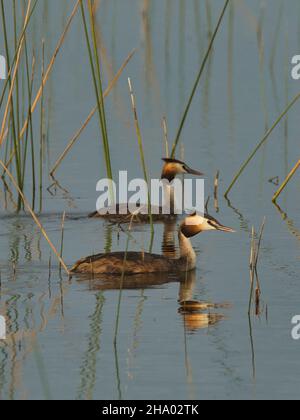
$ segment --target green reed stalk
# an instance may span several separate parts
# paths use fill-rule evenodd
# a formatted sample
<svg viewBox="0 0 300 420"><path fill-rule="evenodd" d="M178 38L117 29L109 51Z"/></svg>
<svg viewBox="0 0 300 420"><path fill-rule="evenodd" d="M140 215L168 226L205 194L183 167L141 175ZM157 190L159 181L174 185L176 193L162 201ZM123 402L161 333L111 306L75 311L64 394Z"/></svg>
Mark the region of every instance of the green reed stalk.
<svg viewBox="0 0 300 420"><path fill-rule="evenodd" d="M8 72L7 79L5 82L1 96L0 101L0 109L1 109L5 95L7 88L10 83L11 79L11 72L18 54L18 50L22 39L25 33L31 18L34 12L36 6L39 0L35 0L34 4L32 7L31 11L30 11L28 19L23 29L19 38L18 44L13 58L10 66L8 61L7 63L8 65ZM2 7L2 4L3 0L1 0L2 17L3 16L5 16L4 13L4 7ZM4 26L3 24L4 28L6 25ZM4 18L5 21L5 17Z"/></svg>
<svg viewBox="0 0 300 420"><path fill-rule="evenodd" d="M27 47L26 34L24 37L25 64L24 68L26 80L27 85L28 103L30 104L31 100L30 99L30 83L29 68L28 51ZM28 140L28 130L26 133L23 151L23 155L22 174L22 188L24 187L25 175L26 164L27 160ZM25 109L24 111L25 103L25 80L23 77L22 79L22 86L23 108L23 112L22 121L24 121L25 117Z"/></svg>
<svg viewBox="0 0 300 420"><path fill-rule="evenodd" d="M18 184L20 187L21 183L21 177L20 166L19 155L20 157L19 151L19 147L17 139L15 117L14 104L13 95L11 98L11 109L12 127L14 147L16 151L15 159ZM3 0L1 0L1 7L2 17L3 31L6 54L7 65L10 70L10 56L8 42L8 37L6 19L4 4ZM10 74L8 78L10 89L12 86L12 80ZM21 202L19 196L18 205L18 210L20 210L19 206L20 206ZM18 54L18 49L15 53Z"/></svg>
<svg viewBox="0 0 300 420"><path fill-rule="evenodd" d="M98 48L96 36L95 23L95 16L93 11L92 2L93 1L89 0L89 9L91 26L93 43L95 60L96 62L97 79L99 91L99 98L101 107L100 109L102 117L102 126L104 131L105 147L105 151L108 157L108 161L110 178L112 179L112 171L110 157L109 143L108 139L106 119L105 108L104 103L103 92L101 72L100 65L100 58L98 52Z"/></svg>
<svg viewBox="0 0 300 420"><path fill-rule="evenodd" d="M227 197L234 186L248 165L253 159L254 158L256 154L260 149L266 142L275 129L286 115L287 115L289 111L295 104L300 98L300 93L296 95L296 96L289 104L283 112L277 119L271 128L269 129L260 142L255 148L254 150L243 164L235 176L229 187L225 193L225 197Z"/></svg>
<svg viewBox="0 0 300 420"><path fill-rule="evenodd" d="M43 86L45 86L48 80L59 53L65 40L72 23L80 5L80 0L77 1L69 17L62 33L56 46L53 54L51 58L44 77ZM40 86L34 100L32 104L31 114L33 114L40 100L42 91L42 86ZM20 135L20 141L21 141L26 131L27 126L30 121L26 120L21 130ZM13 150L7 162L6 161L6 166L9 167L17 151ZM27 17L26 22L27 24L29 19L32 15L32 11L28 11L29 7L28 6L27 13ZM5 135L8 134L6 130ZM20 42L22 42L22 37ZM31 3L27 4L30 5ZM26 25L23 26L26 27Z"/></svg>
<svg viewBox="0 0 300 420"><path fill-rule="evenodd" d="M217 35L225 14L227 8L229 4L230 0L226 0L225 4L223 8L216 27L212 36L207 50L202 63L194 85L192 91L191 95L189 99L186 107L176 136L172 150L171 156L174 158L179 141L189 112L192 103L200 81L202 76L208 60L211 52Z"/></svg>
<svg viewBox="0 0 300 420"><path fill-rule="evenodd" d="M35 204L35 188L36 190L35 181L35 157L33 135L33 128L31 111L32 101L33 86L34 82L35 64L35 57L33 56L31 75L30 76L29 65L28 52L27 47L26 36L25 38L25 55L26 73L27 79L28 101L28 115L27 117L29 121L26 131L24 150L23 161L22 187L24 188L26 167L28 146L29 130L30 132L31 155L32 173L32 186L33 190L32 195L32 207L34 210Z"/></svg>
<svg viewBox="0 0 300 420"><path fill-rule="evenodd" d="M261 226L260 231L257 243L256 240L256 234L254 226L252 229L251 250L250 261L250 284L251 284L249 300L248 313L249 317L251 315L251 311L254 293L254 282L256 277L256 284L257 282L256 291L256 295L259 299L261 294L261 288L258 276L258 272L257 269L260 251L264 232L266 223L266 218L264 218ZM259 303L258 299L257 303Z"/></svg>
<svg viewBox="0 0 300 420"><path fill-rule="evenodd" d="M40 152L39 173L39 190L40 194L39 199L39 212L42 212L43 188L43 169L44 147L43 130L44 110L44 82L43 84L45 65L44 67L45 59L45 43L43 39L42 44L42 90L40 108Z"/></svg>
<svg viewBox="0 0 300 420"><path fill-rule="evenodd" d="M257 250L255 262L255 267L257 270L257 268L259 257L260 252L262 243L263 236L266 224L266 217L264 217L262 224L260 229L258 242L257 246ZM258 285L259 287L260 290L260 285Z"/></svg>
<svg viewBox="0 0 300 420"><path fill-rule="evenodd" d="M19 72L17 72L15 85L16 99L16 127L17 139L19 139L20 127L20 104L19 83ZM13 0L13 13L14 43L15 51L17 51L18 44L17 39L17 15L16 4L16 0ZM19 146L19 159L21 163L21 151Z"/></svg>
<svg viewBox="0 0 300 420"><path fill-rule="evenodd" d="M32 208L35 209L36 189L36 185L35 156L35 151L34 140L33 129L32 114L31 109L30 107L29 116L29 120L30 128L31 134L30 132L31 142L31 156L32 176Z"/></svg>
<svg viewBox="0 0 300 420"><path fill-rule="evenodd" d="M8 84L9 86L9 82L11 75L11 69L8 70L7 79L5 81L4 85L0 99L0 110L1 110L5 96L6 91Z"/></svg>
<svg viewBox="0 0 300 420"><path fill-rule="evenodd" d="M108 178L112 180L113 179L111 162L110 155L109 143L107 133L107 127L106 123L105 110L103 98L103 93L101 75L100 62L99 58L96 38L94 14L92 8L92 4L89 0L89 6L91 26L93 47L94 51L94 57L92 50L89 34L84 7L82 0L80 2L83 23L87 46L93 81L97 103L99 116L100 130L101 130L107 174ZM95 70L94 58L96 63L96 68Z"/></svg>
<svg viewBox="0 0 300 420"><path fill-rule="evenodd" d="M10 55L8 45L7 29L5 12L3 0L1 0L1 6L3 29L8 68L9 68L7 82L4 87L1 98L1 107L5 97L5 93L8 86L10 87L10 91L6 108L7 112L10 108L10 118L11 124L3 134L5 137L8 133L9 127L12 127L12 136L15 153L15 163L18 186L22 192L24 186L23 177L23 163L21 146L19 142L20 118L21 118L20 111L19 73L21 53L22 44L24 41L26 30L37 3L37 0L35 2L31 9L31 0L27 4L26 14L24 14L24 22L22 25L22 31L19 40L17 36L18 27L17 20L17 10L15 0L13 3L13 21L14 43L15 51L12 63L10 61ZM18 200L17 211L21 210L22 202L22 198L20 194L18 194ZM1 126L5 129L6 115ZM14 105L14 92L16 97L16 109ZM15 65L12 78L13 65ZM23 96L23 105L25 104L25 100ZM2 144L4 137L0 139Z"/></svg>

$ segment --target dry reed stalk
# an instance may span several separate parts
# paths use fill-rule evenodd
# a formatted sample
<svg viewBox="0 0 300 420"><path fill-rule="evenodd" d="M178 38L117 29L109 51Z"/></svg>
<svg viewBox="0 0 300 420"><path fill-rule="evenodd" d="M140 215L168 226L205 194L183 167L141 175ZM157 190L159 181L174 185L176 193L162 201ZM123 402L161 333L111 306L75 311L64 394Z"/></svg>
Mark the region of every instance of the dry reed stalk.
<svg viewBox="0 0 300 420"><path fill-rule="evenodd" d="M11 63L8 56L7 58L9 67L6 81L5 81L3 89L0 100L0 109L1 107L3 102L7 87L10 83L11 82L11 78L12 70L16 60L19 47L21 41L27 29L27 27L36 7L39 0L35 0L35 1L32 8L26 25L24 26L19 39L17 48L15 49L15 53ZM3 0L1 0L2 18L3 16L4 22L3 20L4 31L5 45L6 43L7 44L6 33L6 26L4 14L4 7ZM8 46L6 45L7 49L8 51Z"/></svg>
<svg viewBox="0 0 300 420"><path fill-rule="evenodd" d="M72 22L78 10L80 4L80 0L78 0L69 18L65 28L59 40L49 64L47 69L43 80L35 98L33 102L31 110L31 114L33 114L42 95L42 92L47 81L48 81L50 74L59 52L64 42L69 29ZM27 118L24 124L20 133L20 140L22 139L26 131L27 127L29 123L29 119ZM6 164L7 167L9 167L16 152L15 149L11 154L10 158ZM7 129L4 137L7 135L8 131Z"/></svg>
<svg viewBox="0 0 300 420"><path fill-rule="evenodd" d="M163 117L162 124L163 131L164 137L165 148L166 154L166 158L169 158L169 148L168 131L167 122L166 117Z"/></svg>
<svg viewBox="0 0 300 420"><path fill-rule="evenodd" d="M287 185L290 181L299 168L300 166L300 160L299 160L292 170L288 175L287 177L278 190L273 197L272 201L274 202L272 203L276 203L276 202L278 198L286 187Z"/></svg>
<svg viewBox="0 0 300 420"><path fill-rule="evenodd" d="M70 274L68 269L65 263L61 257L53 244L49 238L46 231L45 230L38 218L35 214L25 196L21 190L20 189L15 179L3 162L4 161L0 160L0 165L3 169L5 174L7 174L18 193L21 197L25 206L31 215L34 221L40 230L42 234L48 243L50 247L56 256L58 260L68 275Z"/></svg>
<svg viewBox="0 0 300 420"><path fill-rule="evenodd" d="M24 33L23 35L20 44L18 48L17 56L14 70L9 93L5 110L2 122L1 130L0 135L0 146L2 145L5 135L5 129L10 108L14 88L19 66L24 40ZM27 25L27 23L30 15L31 1L32 0L29 0L24 23L24 29Z"/></svg>

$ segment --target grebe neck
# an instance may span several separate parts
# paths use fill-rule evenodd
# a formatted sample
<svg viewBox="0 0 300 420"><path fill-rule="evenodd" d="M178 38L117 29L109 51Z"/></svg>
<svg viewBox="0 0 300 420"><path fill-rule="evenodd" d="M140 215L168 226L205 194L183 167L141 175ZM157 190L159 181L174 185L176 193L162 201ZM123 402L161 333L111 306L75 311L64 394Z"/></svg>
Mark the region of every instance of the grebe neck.
<svg viewBox="0 0 300 420"><path fill-rule="evenodd" d="M174 186L169 184L165 184L164 187L164 193L165 201L164 206L168 208L169 205L170 207L170 212L172 215L175 214L175 199Z"/></svg>
<svg viewBox="0 0 300 420"><path fill-rule="evenodd" d="M183 234L180 230L179 235L180 256L180 257L185 259L186 261L186 268L188 271L193 270L196 266L197 257L191 242L190 239L183 235Z"/></svg>

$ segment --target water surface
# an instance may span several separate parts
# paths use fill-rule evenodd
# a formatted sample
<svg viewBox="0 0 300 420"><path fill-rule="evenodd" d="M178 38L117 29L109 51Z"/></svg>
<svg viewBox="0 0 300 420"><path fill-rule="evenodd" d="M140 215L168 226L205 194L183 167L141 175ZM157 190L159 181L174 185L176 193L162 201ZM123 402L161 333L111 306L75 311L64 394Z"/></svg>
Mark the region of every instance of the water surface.
<svg viewBox="0 0 300 420"><path fill-rule="evenodd" d="M210 212L224 223L237 229L235 236L218 233L203 234L193 240L198 256L198 270L182 282L181 277L159 276L126 281L122 297L117 347L113 345L120 282L73 279L69 281L59 269L53 255L49 264L50 250L29 216L14 213L8 196L1 192L0 247L1 294L0 312L8 318L8 340L0 343L0 398L5 399L193 399L260 399L299 398L300 381L299 344L291 339L291 318L299 312L299 246L300 230L299 180L296 176L280 200L281 212L270 202L276 187L267 181L278 175L281 182L299 157L299 104L293 108L285 124L279 126L233 190L230 204L221 196L240 165L300 87L290 76L290 60L300 49L298 0L280 1L236 0L228 11L183 132L183 146L177 155L206 174L206 193L212 196L214 175L220 170L220 187L219 214L215 213L212 199L209 204ZM114 173L128 168L130 178L142 176L126 78L131 77L135 91L147 162L152 177L160 175L164 150L161 120L166 115L171 139L175 136L180 118L223 2L219 0L210 1L208 10L204 1L154 0L150 1L102 0L97 14L106 85L134 47L137 51L106 103ZM64 258L69 267L80 257L96 252L126 249L127 236L117 227L84 217L95 208L97 182L105 173L98 123L96 117L89 125L58 171L57 178L68 194L59 188L54 196L45 191L41 220L54 243L59 247L62 212L66 211ZM47 85L49 125L49 146L45 168L45 186L51 185L47 173L74 133L78 130L95 103L80 14L74 21ZM46 39L46 56L48 61L75 2L41 1L30 28L30 45L40 52L41 38ZM261 316L248 318L250 237L252 225L258 230L265 215L267 220L259 267L259 274L262 290ZM146 225L135 230L130 250L148 250L151 231ZM179 300L190 300L210 304L203 310L190 313L181 310ZM161 252L164 225L155 227L154 252ZM261 26L262 39L257 37L257 29ZM273 24L279 18L279 29Z"/></svg>

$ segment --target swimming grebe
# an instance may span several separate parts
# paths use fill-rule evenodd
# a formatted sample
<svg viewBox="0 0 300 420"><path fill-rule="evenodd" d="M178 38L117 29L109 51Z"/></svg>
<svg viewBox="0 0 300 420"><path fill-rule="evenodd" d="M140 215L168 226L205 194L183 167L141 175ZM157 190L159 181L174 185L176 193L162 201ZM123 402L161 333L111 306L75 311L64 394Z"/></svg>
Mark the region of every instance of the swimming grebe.
<svg viewBox="0 0 300 420"><path fill-rule="evenodd" d="M137 252L100 254L87 257L77 262L71 270L72 273L91 274L131 275L151 273L184 272L193 270L196 266L196 254L191 243L190 238L204 231L216 230L226 232L235 232L231 228L223 226L215 219L208 215L202 216L196 214L188 216L180 226L179 231L179 236L180 258L174 259L159 255Z"/></svg>
<svg viewBox="0 0 300 420"><path fill-rule="evenodd" d="M186 174L198 176L203 176L204 174L199 171L191 169L188 165L181 161L176 159L163 158L164 164L161 177L161 180L166 180L169 184L164 186L165 189L164 194L166 199L166 203L170 202L170 211L165 211L166 209L161 206L155 209L155 214L152 215L153 222L167 221L171 218L175 219L178 217L175 213L175 203L174 188L170 184L178 175L182 175ZM132 215L129 210L127 203L116 204L116 214L110 214L109 209L105 212L97 211L90 214L88 218L103 218L113 222L138 222L145 223L149 222L148 208L148 204L141 204L139 208L146 210L138 213L132 219Z"/></svg>

